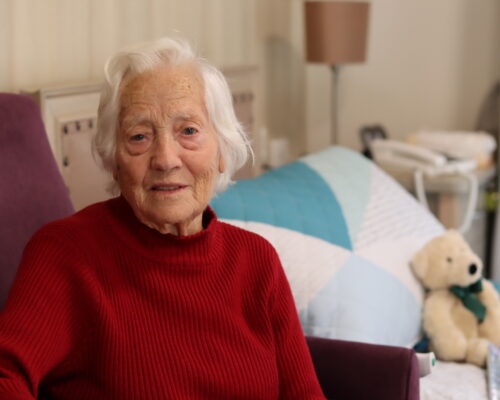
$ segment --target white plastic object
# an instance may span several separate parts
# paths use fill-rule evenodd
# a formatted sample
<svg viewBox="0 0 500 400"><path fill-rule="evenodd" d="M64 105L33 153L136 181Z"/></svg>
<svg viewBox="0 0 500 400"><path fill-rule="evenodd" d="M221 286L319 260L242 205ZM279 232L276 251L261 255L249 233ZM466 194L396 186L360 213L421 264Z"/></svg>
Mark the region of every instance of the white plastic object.
<svg viewBox="0 0 500 400"><path fill-rule="evenodd" d="M470 228L477 204L478 192L479 187L477 177L470 172L466 172L470 166L466 169L463 165L458 168L454 169L449 165L441 170L437 169L422 168L414 170L414 178L416 195L421 204L429 209L425 191L423 175L435 176L442 175L448 175L452 174L461 176L469 182L469 194L466 209L462 223L459 227L456 228L460 233L465 234Z"/></svg>
<svg viewBox="0 0 500 400"><path fill-rule="evenodd" d="M289 142L288 138L274 138L270 140L269 151L269 163L271 167L275 168L284 165L290 161L290 155Z"/></svg>
<svg viewBox="0 0 500 400"><path fill-rule="evenodd" d="M430 374L435 367L436 365L436 358L434 353L432 352L428 352L430 353L416 353L417 358L419 363L419 371L420 377L424 377Z"/></svg>
<svg viewBox="0 0 500 400"><path fill-rule="evenodd" d="M373 154L375 161L379 163L384 162L410 169L430 167L442 167L446 165L447 161L446 156L420 146L413 145L398 141L392 140L382 139L380 140L375 140L370 144L370 148Z"/></svg>
<svg viewBox="0 0 500 400"><path fill-rule="evenodd" d="M422 205L429 209L429 207L425 193L424 180L424 176L434 177L446 175L451 176L461 176L469 182L469 195L465 214L461 225L455 229L463 234L468 231L471 225L477 203L478 191L478 182L476 176L471 173L478 167L476 161L472 159L449 160L442 154L424 147L393 140L381 139L375 139L370 144L370 150L372 151L374 159L378 164L413 172L415 186L416 196Z"/></svg>
<svg viewBox="0 0 500 400"><path fill-rule="evenodd" d="M419 145L455 158L470 158L474 159L480 156L486 157L496 149L497 145L493 136L485 132L446 131L420 131L410 136L406 139L415 145Z"/></svg>

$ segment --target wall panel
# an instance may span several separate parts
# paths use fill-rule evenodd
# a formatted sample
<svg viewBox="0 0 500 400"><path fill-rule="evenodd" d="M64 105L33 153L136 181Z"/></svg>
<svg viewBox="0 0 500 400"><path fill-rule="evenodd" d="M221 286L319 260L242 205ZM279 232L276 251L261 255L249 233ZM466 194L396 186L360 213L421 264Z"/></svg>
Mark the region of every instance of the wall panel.
<svg viewBox="0 0 500 400"><path fill-rule="evenodd" d="M115 27L117 30L118 47L122 47L131 43L145 41L152 37L151 10L151 1L131 0L121 0L117 12L114 14L118 21Z"/></svg>
<svg viewBox="0 0 500 400"><path fill-rule="evenodd" d="M103 67L104 63L107 59L116 49L120 47L119 36L119 26L121 23L119 20L119 10L121 6L121 0L89 0L90 18L88 32L89 36L88 40L88 44L90 51L90 58L88 61L90 64L90 78L99 79L102 75Z"/></svg>
<svg viewBox="0 0 500 400"><path fill-rule="evenodd" d="M217 65L237 65L247 63L256 63L255 28L255 0L80 0L76 1L60 0L0 0L0 44L2 51L0 62L0 91L17 91L23 88L44 86L68 82L101 79L104 61L115 51L127 45L168 35L178 34L190 40L196 49Z"/></svg>
<svg viewBox="0 0 500 400"><path fill-rule="evenodd" d="M7 91L11 86L10 80L12 75L12 37L11 33L12 29L12 20L11 3L7 1L0 1L0 87Z"/></svg>

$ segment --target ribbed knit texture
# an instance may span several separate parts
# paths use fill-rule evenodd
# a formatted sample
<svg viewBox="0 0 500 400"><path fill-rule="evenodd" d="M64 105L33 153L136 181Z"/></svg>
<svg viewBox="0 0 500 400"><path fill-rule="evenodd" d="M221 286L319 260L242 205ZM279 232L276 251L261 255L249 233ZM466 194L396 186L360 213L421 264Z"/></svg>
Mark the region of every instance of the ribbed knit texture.
<svg viewBox="0 0 500 400"><path fill-rule="evenodd" d="M56 399L212 399L216 400L231 399L323 399L298 319L290 289L276 252L262 237L218 221L210 208L204 214L204 231L188 237L163 235L139 222L122 197L91 206L68 218L49 224L36 233L28 245L6 306L0 317L0 399L33 399L43 395Z"/></svg>

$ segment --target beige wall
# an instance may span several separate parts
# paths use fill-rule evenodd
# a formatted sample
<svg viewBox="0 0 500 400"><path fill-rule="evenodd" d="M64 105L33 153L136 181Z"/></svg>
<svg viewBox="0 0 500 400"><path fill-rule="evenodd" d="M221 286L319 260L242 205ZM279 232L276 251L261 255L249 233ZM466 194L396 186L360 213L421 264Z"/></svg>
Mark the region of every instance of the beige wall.
<svg viewBox="0 0 500 400"><path fill-rule="evenodd" d="M188 37L203 55L219 66L257 64L260 68L267 127L270 137L290 137L293 156L328 146L330 120L330 73L327 66L304 64L302 0L0 0L0 91L10 91L69 82L102 79L102 64L110 54L124 45L178 32ZM358 129L363 124L382 123L392 137L401 137L421 127L440 129L472 129L479 103L494 80L500 78L500 0L372 0L372 7L368 62L361 65L348 65L341 68L340 87L340 143L354 148L358 147Z"/></svg>
<svg viewBox="0 0 500 400"><path fill-rule="evenodd" d="M112 53L127 44L179 33L188 38L200 52L219 65L255 62L255 1L251 0L40 0L0 0L0 46L2 50L0 58L0 90L15 91L25 87L101 78L104 61Z"/></svg>
<svg viewBox="0 0 500 400"><path fill-rule="evenodd" d="M407 0L372 0L368 61L364 64L342 66L340 72L339 127L340 143L355 148L359 147L358 131L360 126L380 122L392 138L401 138L420 128L439 129L473 129L480 104L495 81L500 79L500 0ZM319 149L329 144L330 73L326 66L308 64L306 73L307 83L307 130L317 134L308 136L307 147L310 152Z"/></svg>

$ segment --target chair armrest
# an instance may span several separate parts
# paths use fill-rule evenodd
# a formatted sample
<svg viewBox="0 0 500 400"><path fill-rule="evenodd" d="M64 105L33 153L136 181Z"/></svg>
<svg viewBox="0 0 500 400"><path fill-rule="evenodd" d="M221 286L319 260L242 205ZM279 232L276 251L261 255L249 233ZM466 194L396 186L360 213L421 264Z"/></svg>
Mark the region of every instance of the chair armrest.
<svg viewBox="0 0 500 400"><path fill-rule="evenodd" d="M419 400L419 369L418 360L413 350L401 347L376 345L371 344L311 337L306 337L318 378L325 395L328 399L351 400L368 399L375 400L379 399L388 400Z"/></svg>

